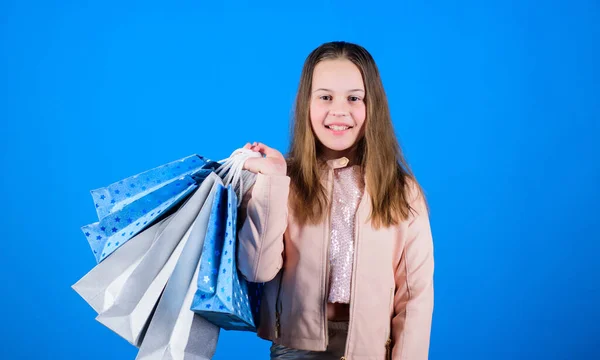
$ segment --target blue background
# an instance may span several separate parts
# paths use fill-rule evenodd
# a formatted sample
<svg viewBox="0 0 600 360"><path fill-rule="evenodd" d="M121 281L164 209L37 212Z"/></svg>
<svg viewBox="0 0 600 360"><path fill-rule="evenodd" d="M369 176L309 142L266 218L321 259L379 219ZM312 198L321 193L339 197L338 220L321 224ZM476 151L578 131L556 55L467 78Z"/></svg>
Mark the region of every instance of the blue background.
<svg viewBox="0 0 600 360"><path fill-rule="evenodd" d="M436 251L436 303L431 342L431 359L600 359L599 213L600 59L600 4L596 1L403 1L399 2L305 1L281 6L281 2L183 1L172 2L40 1L3 1L0 7L0 156L2 167L0 182L2 245L0 267L2 283L2 342L0 359L134 359L136 349L95 321L93 311L70 287L96 263L79 227L94 221L95 213L89 190L193 153L220 160L248 141L262 141L285 152L288 146L290 114L303 60L314 47L329 40L346 40L363 44L377 60L389 98L394 124L410 162L429 198ZM249 333L223 332L215 359L266 359L269 344Z"/></svg>

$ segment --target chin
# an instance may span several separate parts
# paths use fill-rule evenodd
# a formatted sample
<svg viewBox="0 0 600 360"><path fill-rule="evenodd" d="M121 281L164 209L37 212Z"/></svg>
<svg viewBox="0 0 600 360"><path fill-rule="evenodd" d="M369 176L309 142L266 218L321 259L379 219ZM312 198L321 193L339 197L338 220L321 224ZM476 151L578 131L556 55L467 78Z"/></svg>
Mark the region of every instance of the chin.
<svg viewBox="0 0 600 360"><path fill-rule="evenodd" d="M352 148L352 144L341 143L337 142L323 142L323 144L327 149L338 152L343 152L348 150Z"/></svg>
<svg viewBox="0 0 600 360"><path fill-rule="evenodd" d="M327 146L327 148L334 151L341 152L346 151L350 149L350 146Z"/></svg>

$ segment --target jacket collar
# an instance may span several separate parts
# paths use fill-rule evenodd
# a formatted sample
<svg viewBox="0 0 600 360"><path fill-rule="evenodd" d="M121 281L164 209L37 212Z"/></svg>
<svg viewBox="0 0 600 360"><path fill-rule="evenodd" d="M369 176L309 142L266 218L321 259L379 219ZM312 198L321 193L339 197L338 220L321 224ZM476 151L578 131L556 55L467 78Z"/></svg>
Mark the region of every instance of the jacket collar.
<svg viewBox="0 0 600 360"><path fill-rule="evenodd" d="M369 207L364 208L370 203L370 195L367 189L367 179L363 175L364 186L364 190L363 195L358 205L357 211L357 215L363 219L367 219L369 215L368 211ZM327 161L327 167L332 170L347 167L349 163L349 159L345 157L340 157L342 158L332 159ZM330 182L332 174L330 170L328 178Z"/></svg>
<svg viewBox="0 0 600 360"><path fill-rule="evenodd" d="M331 159L326 162L327 166L331 169L336 169L346 167L349 163L349 159L345 157L340 157L342 158L332 159Z"/></svg>

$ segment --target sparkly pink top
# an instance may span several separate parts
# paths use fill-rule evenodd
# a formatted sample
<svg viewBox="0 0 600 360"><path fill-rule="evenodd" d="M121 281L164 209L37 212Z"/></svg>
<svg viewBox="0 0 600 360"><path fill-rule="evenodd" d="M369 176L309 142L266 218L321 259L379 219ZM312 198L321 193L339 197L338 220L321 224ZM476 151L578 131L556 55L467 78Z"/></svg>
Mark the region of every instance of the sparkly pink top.
<svg viewBox="0 0 600 360"><path fill-rule="evenodd" d="M355 215L364 190L364 184L359 165L334 169L331 215L331 225L329 255L330 267L330 286L328 302L349 303L354 251Z"/></svg>

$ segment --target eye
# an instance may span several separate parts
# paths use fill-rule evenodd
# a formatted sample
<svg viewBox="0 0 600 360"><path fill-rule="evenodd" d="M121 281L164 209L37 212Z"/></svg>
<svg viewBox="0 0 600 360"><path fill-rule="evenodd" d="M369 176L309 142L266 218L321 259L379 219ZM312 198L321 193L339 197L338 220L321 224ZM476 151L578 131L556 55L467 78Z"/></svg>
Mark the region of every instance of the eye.
<svg viewBox="0 0 600 360"><path fill-rule="evenodd" d="M329 95L322 95L318 98L325 101L329 101L333 98Z"/></svg>
<svg viewBox="0 0 600 360"><path fill-rule="evenodd" d="M356 96L350 96L349 95L348 100L352 102L360 101L361 99L360 97Z"/></svg>

